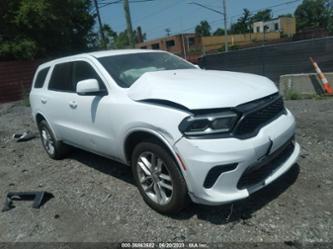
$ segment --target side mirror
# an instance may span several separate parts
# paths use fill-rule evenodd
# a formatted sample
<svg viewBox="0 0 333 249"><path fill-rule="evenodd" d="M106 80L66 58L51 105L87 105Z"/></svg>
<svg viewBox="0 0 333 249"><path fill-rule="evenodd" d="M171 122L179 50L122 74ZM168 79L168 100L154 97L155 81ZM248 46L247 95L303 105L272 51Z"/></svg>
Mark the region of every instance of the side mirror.
<svg viewBox="0 0 333 249"><path fill-rule="evenodd" d="M194 65L197 69L201 69L199 65L195 64Z"/></svg>
<svg viewBox="0 0 333 249"><path fill-rule="evenodd" d="M101 91L97 80L95 79L86 79L88 80L83 80L78 82L76 87L76 91L78 95L102 95L103 92L104 94L104 91Z"/></svg>

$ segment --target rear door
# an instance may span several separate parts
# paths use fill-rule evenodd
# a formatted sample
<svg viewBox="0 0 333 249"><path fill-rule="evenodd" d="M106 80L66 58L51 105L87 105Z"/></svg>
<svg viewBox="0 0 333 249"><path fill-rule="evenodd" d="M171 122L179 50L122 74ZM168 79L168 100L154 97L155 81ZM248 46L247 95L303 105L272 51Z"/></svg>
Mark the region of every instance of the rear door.
<svg viewBox="0 0 333 249"><path fill-rule="evenodd" d="M49 66L47 67L39 68L34 78L31 91L30 94L30 103L32 108L33 116L34 117L35 117L37 113L44 113L45 111L45 94L44 85L47 80L48 72L50 71L50 67Z"/></svg>
<svg viewBox="0 0 333 249"><path fill-rule="evenodd" d="M75 110L75 103L72 102L73 98L76 94L72 78L73 70L73 62L65 62L57 64L53 67L52 73L49 80L48 89L45 93L43 101L46 108L45 108L48 119L56 133L58 139L71 141L74 138L72 134L72 130L75 129L75 124L72 119L73 113Z"/></svg>

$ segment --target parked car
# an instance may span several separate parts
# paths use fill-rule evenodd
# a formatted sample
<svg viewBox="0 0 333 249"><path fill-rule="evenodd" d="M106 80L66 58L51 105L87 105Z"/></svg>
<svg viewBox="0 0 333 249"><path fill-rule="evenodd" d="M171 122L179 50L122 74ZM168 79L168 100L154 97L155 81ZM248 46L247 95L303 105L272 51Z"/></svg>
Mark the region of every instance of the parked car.
<svg viewBox="0 0 333 249"><path fill-rule="evenodd" d="M218 205L246 198L254 192L268 185L286 172L295 164L300 152L300 146L295 141L295 118L285 106L274 83L265 77L250 74L222 71L204 70L168 52L144 50L113 50L82 54L55 60L39 66L34 78L30 98L33 116L39 129L43 146L48 155L54 159L62 158L70 145L113 159L131 167L134 179L143 198L149 206L161 213L179 212L191 200L196 203L211 205Z"/></svg>

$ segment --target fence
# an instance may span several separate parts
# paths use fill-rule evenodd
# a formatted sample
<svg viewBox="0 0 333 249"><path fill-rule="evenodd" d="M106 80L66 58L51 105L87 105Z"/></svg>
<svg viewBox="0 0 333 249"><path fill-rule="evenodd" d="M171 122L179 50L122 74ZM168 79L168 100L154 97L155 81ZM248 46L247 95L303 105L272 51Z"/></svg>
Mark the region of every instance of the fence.
<svg viewBox="0 0 333 249"><path fill-rule="evenodd" d="M7 62L0 62L0 103L15 101L23 98L24 95L29 92L31 85L34 73L37 67L40 63L40 61L11 61Z"/></svg>
<svg viewBox="0 0 333 249"><path fill-rule="evenodd" d="M255 44L262 43L264 39L267 41L271 41L278 40L282 37L281 36L280 32L268 32L264 34L262 33L258 33L236 34L231 34L228 36L228 40L229 46L234 46L234 45L242 47ZM212 50L224 49L225 36L208 36L206 37L202 37L201 40L202 46L202 50L208 52Z"/></svg>
<svg viewBox="0 0 333 249"><path fill-rule="evenodd" d="M202 68L220 70L236 71L241 72L253 73L263 75L268 77L278 83L280 75L286 74L309 73L315 72L308 58L312 56L318 63L323 72L333 72L333 37L326 37L317 39L292 42L270 45L233 51L226 53L222 53L204 56L199 59L199 64Z"/></svg>

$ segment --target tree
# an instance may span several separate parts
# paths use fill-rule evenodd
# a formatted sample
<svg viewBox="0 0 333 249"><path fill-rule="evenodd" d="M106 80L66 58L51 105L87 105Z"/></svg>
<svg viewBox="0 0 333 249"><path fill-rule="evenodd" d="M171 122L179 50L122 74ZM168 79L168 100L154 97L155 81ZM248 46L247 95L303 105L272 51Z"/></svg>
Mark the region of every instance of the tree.
<svg viewBox="0 0 333 249"><path fill-rule="evenodd" d="M331 4L330 5L330 0L305 0L296 8L295 15L297 23L297 29L302 30L306 28L324 28L329 31L333 31L332 29L333 23L333 8Z"/></svg>
<svg viewBox="0 0 333 249"><path fill-rule="evenodd" d="M248 9L243 9L243 13L241 17L239 18L235 24L232 24L231 28L231 32L235 34L249 33L251 30L251 24L252 20L251 13Z"/></svg>
<svg viewBox="0 0 333 249"><path fill-rule="evenodd" d="M196 35L201 37L204 36L209 36L211 35L210 30L211 30L211 26L209 24L206 20L202 21L201 21L199 25L197 25L195 29L195 33Z"/></svg>
<svg viewBox="0 0 333 249"><path fill-rule="evenodd" d="M109 25L105 24L104 24L102 28L102 30L104 34L105 40L100 39L99 42L98 46L103 48L115 48L115 43L118 36L117 32L113 31L113 30Z"/></svg>
<svg viewBox="0 0 333 249"><path fill-rule="evenodd" d="M105 36L105 40L106 44L101 43L104 41L100 40L99 41L99 47L104 47L114 49L118 49L129 48L130 46L127 30L118 33L114 31L113 30L109 25L105 24L102 28L103 31ZM137 31L131 31L133 32L132 37L136 37L136 42L138 42ZM146 34L144 32L142 35L143 40L147 39L146 38Z"/></svg>
<svg viewBox="0 0 333 249"><path fill-rule="evenodd" d="M285 17L293 17L293 14L289 13L287 14L282 14L278 16L278 18Z"/></svg>
<svg viewBox="0 0 333 249"><path fill-rule="evenodd" d="M270 9L266 9L264 10L258 11L256 14L255 13L251 19L251 21L252 23L262 21L268 21L272 20L273 16L272 15L272 10Z"/></svg>
<svg viewBox="0 0 333 249"><path fill-rule="evenodd" d="M171 32L170 28L166 28L165 31L167 36L170 36L170 32Z"/></svg>
<svg viewBox="0 0 333 249"><path fill-rule="evenodd" d="M225 35L225 33L224 29L220 28L219 28L212 34L215 36L221 36Z"/></svg>
<svg viewBox="0 0 333 249"><path fill-rule="evenodd" d="M0 57L5 59L20 58L27 58L61 56L65 54L80 52L89 48L89 44L95 37L92 31L94 24L94 16L90 14L91 8L91 0L33 0L1 0L0 13L2 17L0 24Z"/></svg>

